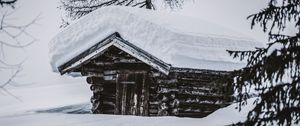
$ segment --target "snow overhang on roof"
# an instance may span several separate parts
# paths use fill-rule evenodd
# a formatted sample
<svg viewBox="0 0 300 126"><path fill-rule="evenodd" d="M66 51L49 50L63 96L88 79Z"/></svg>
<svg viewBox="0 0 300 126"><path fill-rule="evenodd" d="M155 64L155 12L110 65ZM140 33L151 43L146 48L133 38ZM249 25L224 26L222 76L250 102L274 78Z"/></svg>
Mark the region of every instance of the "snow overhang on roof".
<svg viewBox="0 0 300 126"><path fill-rule="evenodd" d="M137 8L127 7L115 6L113 7L105 7L94 11L73 23L64 29L53 38L50 43L50 60L53 71L62 71L61 66L71 61L98 43L104 40L112 34L118 32L123 39L126 40L126 43L137 48L155 59L163 64L170 64L174 67L201 69L229 71L241 68L246 64L236 59L236 60L231 57L226 50L251 50L255 47L261 47L263 44L231 30L215 24L201 20L174 14ZM160 66L158 69L167 73L168 67L154 63L153 67Z"/></svg>
<svg viewBox="0 0 300 126"><path fill-rule="evenodd" d="M79 55L75 57L66 63L58 67L58 71L62 74L64 74L70 71L75 68L76 68L94 58L104 53L109 47L114 46L129 54L145 63L149 65L153 68L167 75L168 75L171 65L164 62L148 53L123 39L122 39L118 33L114 33L102 41L96 44L90 48Z"/></svg>

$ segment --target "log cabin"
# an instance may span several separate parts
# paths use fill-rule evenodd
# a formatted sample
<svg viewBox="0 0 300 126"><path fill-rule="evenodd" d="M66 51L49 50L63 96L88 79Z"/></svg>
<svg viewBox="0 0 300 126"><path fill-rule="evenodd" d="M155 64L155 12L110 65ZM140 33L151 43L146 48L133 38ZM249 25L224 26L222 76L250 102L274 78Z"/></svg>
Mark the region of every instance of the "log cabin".
<svg viewBox="0 0 300 126"><path fill-rule="evenodd" d="M93 94L90 100L92 104L91 113L100 114L135 115L140 116L168 116L191 117L204 117L215 111L232 103L233 99L232 75L232 71L241 67L243 63L233 60L226 51L226 49L247 49L253 46L257 42L251 40L242 38L238 33L232 33L226 37L220 36L230 32L219 32L225 29L221 27L210 24L208 28L213 29L214 35L199 32L191 34L179 27L183 24L183 21L172 23L172 17L179 17L173 15L165 14L162 17L160 13L135 8L133 9L126 7L108 7L106 8L97 10L91 14L89 14L82 19L66 28L53 39L50 46L51 62L53 69L62 75L66 74L76 76L86 77L86 83L90 85L90 89ZM199 28L208 33L207 22L200 22L199 26L195 23L187 29ZM166 22L173 25L162 26L162 22ZM163 18L158 20L150 20L148 17L150 13L151 19ZM186 16L184 22L192 22ZM235 38L230 35L239 36Z"/></svg>

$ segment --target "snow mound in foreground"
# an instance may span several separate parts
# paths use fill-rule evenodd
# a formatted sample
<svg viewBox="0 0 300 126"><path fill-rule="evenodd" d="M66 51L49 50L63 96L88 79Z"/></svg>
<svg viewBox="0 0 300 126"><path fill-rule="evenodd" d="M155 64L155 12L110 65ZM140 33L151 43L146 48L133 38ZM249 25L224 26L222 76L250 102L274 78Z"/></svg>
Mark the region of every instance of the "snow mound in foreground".
<svg viewBox="0 0 300 126"><path fill-rule="evenodd" d="M244 64L237 60L234 60L225 50L250 50L258 46L262 46L262 44L233 31L217 25L201 20L174 14L137 8L115 6L113 7L105 7L94 11L80 19L64 29L54 37L50 43L50 58L52 67L54 71L57 71L57 67L65 63L113 33L118 32L122 38L142 49L154 56L175 67L196 68L201 69L224 70L232 70L241 68Z"/></svg>
<svg viewBox="0 0 300 126"><path fill-rule="evenodd" d="M249 111L254 107L253 104L254 99L249 99L247 106L244 107L240 113L236 108L236 103L218 110L204 118L190 118L168 117L167 116L161 117L142 117L138 116L116 115L92 114L78 114L81 113L88 113L90 106L89 100L90 96L89 88L87 84L83 84L84 80L73 83L66 84L60 83L50 83L45 86L34 85L27 87L20 87L9 90L23 101L21 102L11 97L4 95L0 95L0 122L1 126L74 126L126 126L200 126L221 126L230 124L245 120Z"/></svg>

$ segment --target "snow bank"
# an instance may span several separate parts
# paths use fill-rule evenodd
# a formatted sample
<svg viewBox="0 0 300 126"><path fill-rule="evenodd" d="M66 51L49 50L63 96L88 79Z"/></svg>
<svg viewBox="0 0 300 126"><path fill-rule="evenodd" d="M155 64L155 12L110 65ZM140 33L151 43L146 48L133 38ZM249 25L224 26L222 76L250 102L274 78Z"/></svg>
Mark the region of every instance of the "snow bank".
<svg viewBox="0 0 300 126"><path fill-rule="evenodd" d="M90 94L89 85L84 84L84 80L80 79L75 83L57 83L43 82L48 85L41 84L37 84L9 89L11 93L20 98L20 101L8 95L0 95L0 125L3 126L223 126L245 120L248 112L254 107L253 102L255 98L248 100L248 104L240 112L234 108L238 105L233 104L224 108L219 109L205 118L192 118L166 117L147 117L123 115L86 114L78 114L81 113L87 113L90 109L90 100L89 102ZM76 114L66 114L68 113L78 113Z"/></svg>
<svg viewBox="0 0 300 126"><path fill-rule="evenodd" d="M54 71L57 71L57 67L60 66L102 40L106 37L116 32L120 33L121 37L126 40L167 63L171 64L174 67L179 67L218 70L231 70L241 68L244 64L237 60L233 60L225 50L249 50L261 45L263 44L226 28L201 20L174 14L143 9L126 7L115 6L113 7L104 7L88 14L64 29L53 38L49 45L50 47L50 58L52 67Z"/></svg>
<svg viewBox="0 0 300 126"><path fill-rule="evenodd" d="M36 84L25 86L13 87L7 90L14 95L19 98L19 100L9 95L3 94L0 91L0 118L5 115L13 115L17 113L22 113L28 111L42 110L71 105L86 103L90 102L91 93L89 89L89 85L85 84L85 79L74 79L78 82L74 83L65 82L63 83L50 83L45 81L44 84Z"/></svg>
<svg viewBox="0 0 300 126"><path fill-rule="evenodd" d="M204 118L190 118L168 117L142 117L138 116L116 115L92 114L65 114L68 113L74 113L74 111L88 110L90 105L89 100L90 94L89 89L87 84L83 84L83 80L77 83L63 84L61 83L44 85L42 86L33 85L29 87L20 87L9 90L23 101L19 101L9 96L0 95L0 122L1 126L74 126L200 126L222 126L245 120L248 112L253 108L253 99L248 100L248 104L239 112L236 108L236 103L227 107L218 110Z"/></svg>

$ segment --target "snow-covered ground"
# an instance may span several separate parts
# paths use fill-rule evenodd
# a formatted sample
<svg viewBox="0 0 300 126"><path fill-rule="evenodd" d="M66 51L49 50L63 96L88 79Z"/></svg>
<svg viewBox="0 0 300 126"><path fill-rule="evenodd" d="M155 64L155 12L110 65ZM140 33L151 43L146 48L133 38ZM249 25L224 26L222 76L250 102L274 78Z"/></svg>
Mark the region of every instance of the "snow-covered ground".
<svg viewBox="0 0 300 126"><path fill-rule="evenodd" d="M105 126L132 125L181 125L214 126L230 124L237 121L245 119L247 107L240 113L235 108L236 104L219 110L205 118L197 119L170 117L145 117L125 116L103 115L81 114L68 114L64 113L76 110L87 110L91 93L87 84L83 81L72 81L77 83L72 83L67 79L51 72L48 57L48 43L58 30L60 23L60 11L57 7L60 0L20 0L17 6L18 10L15 14L15 19L23 23L30 21L40 14L42 18L38 23L39 25L27 32L31 33L40 40L29 47L21 51L15 51L10 49L6 49L6 54L13 53L6 56L6 60L12 63L17 63L24 60L22 59L28 56L28 60L24 64L24 71L22 71L25 76L20 77L17 82L24 83L30 82L37 83L34 85L19 87L8 90L19 97L21 101L15 99L0 90L0 126L48 126L89 125ZM261 29L250 30L250 26L249 21L245 20L247 16L256 12L265 6L266 1L256 0L247 1L231 0L222 1L218 0L197 0L194 2L186 3L182 10L179 10L182 14L198 18L199 17L204 18L209 21L229 27L236 31L248 34L253 37L257 38L261 41L266 40L265 35L261 33ZM4 79L4 75L8 73L0 73L0 81Z"/></svg>
<svg viewBox="0 0 300 126"><path fill-rule="evenodd" d="M55 84L41 85L32 85L10 89L9 91L18 97L20 100L15 99L7 95L0 95L0 125L3 126L103 126L155 126L180 126L184 125L191 126L195 125L212 126L219 126L226 125L246 119L247 112L251 107L251 103L239 112L236 108L236 103L225 108L218 110L212 114L204 118L190 118L168 117L144 117L132 116L92 114L89 113L90 103L89 105L89 100L91 93L87 84L85 84L83 80L78 80L78 83ZM80 113L82 114L75 114Z"/></svg>

